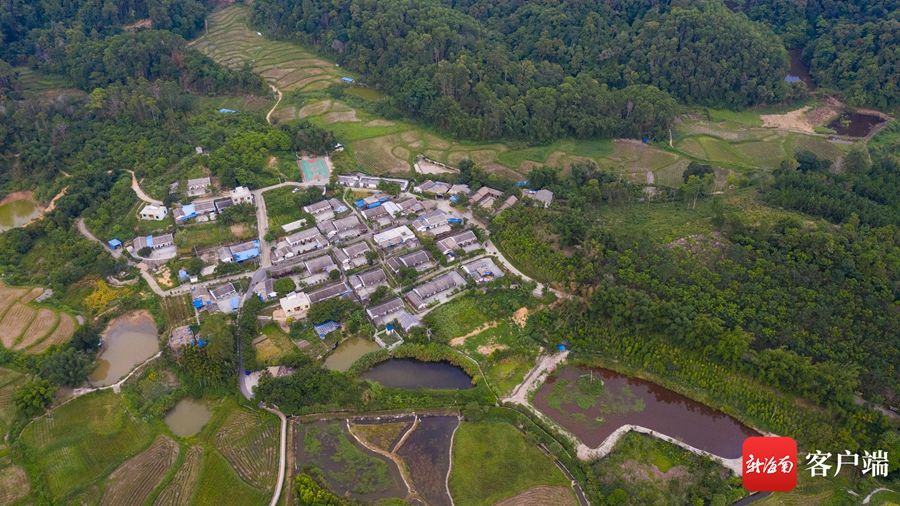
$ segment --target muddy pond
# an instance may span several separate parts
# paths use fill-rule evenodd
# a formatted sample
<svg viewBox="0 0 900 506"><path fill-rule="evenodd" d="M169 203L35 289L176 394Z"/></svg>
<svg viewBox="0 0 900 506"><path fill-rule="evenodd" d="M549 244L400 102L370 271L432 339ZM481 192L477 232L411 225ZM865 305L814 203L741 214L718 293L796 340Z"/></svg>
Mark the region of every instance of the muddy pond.
<svg viewBox="0 0 900 506"><path fill-rule="evenodd" d="M844 113L827 125L828 128L834 130L837 134L852 137L867 137L871 131L885 121L883 118L877 115L856 111L849 111Z"/></svg>
<svg viewBox="0 0 900 506"><path fill-rule="evenodd" d="M425 362L414 359L401 359L393 358L376 365L361 375L362 378L379 383L386 387L406 389L437 389L458 390L472 388L472 379L463 369L448 362Z"/></svg>
<svg viewBox="0 0 900 506"><path fill-rule="evenodd" d="M40 216L41 208L31 197L30 192L21 192L9 196L0 203L0 232L23 226Z"/></svg>
<svg viewBox="0 0 900 506"><path fill-rule="evenodd" d="M798 79L805 83L809 90L815 90L817 86L814 81L809 72L809 70L802 58L802 49L789 49L788 52L790 66L786 80L790 81L794 78Z"/></svg>
<svg viewBox="0 0 900 506"><path fill-rule="evenodd" d="M196 434L205 426L212 416L212 412L206 403L190 398L186 398L179 401L172 410L167 413L165 417L165 423L175 435L184 437Z"/></svg>
<svg viewBox="0 0 900 506"><path fill-rule="evenodd" d="M338 371L347 371L352 365L357 360L364 355L381 348L376 343L370 340L358 337L354 337L341 342L333 352L326 357L324 364L327 369Z"/></svg>
<svg viewBox="0 0 900 506"><path fill-rule="evenodd" d="M629 424L642 426L672 437L695 447L725 458L740 458L743 440L758 433L729 416L648 381L625 376L606 369L566 366L559 370L535 394L533 405L576 436L586 445L593 448L598 446L619 427Z"/></svg>
<svg viewBox="0 0 900 506"><path fill-rule="evenodd" d="M106 386L114 384L124 377L135 367L154 355L159 351L158 332L152 316L146 311L134 311L118 317L111 321L102 334L103 345L97 360L97 366L89 378L90 383L95 386Z"/></svg>

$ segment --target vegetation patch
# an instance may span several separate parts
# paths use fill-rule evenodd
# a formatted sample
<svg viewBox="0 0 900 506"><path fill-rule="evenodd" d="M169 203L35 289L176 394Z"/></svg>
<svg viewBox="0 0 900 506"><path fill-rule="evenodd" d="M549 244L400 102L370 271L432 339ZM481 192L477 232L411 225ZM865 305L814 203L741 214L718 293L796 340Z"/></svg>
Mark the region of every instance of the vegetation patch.
<svg viewBox="0 0 900 506"><path fill-rule="evenodd" d="M270 492L259 490L244 482L241 478L223 457L217 452L210 449L205 453L199 479L193 498L193 504L207 506L219 506L223 504L265 504L270 498Z"/></svg>
<svg viewBox="0 0 900 506"><path fill-rule="evenodd" d="M203 452L202 448L198 446L191 446L187 451L183 462L167 486L163 489L154 502L154 506L178 506L191 503L190 502L197 485L197 479L199 474Z"/></svg>
<svg viewBox="0 0 900 506"><path fill-rule="evenodd" d="M552 486L569 487L569 482L558 468L538 449L529 443L523 435L512 425L500 422L463 422L454 437L453 450L453 463L449 481L450 491L455 503L461 505L491 505L499 501L516 496L536 486Z"/></svg>

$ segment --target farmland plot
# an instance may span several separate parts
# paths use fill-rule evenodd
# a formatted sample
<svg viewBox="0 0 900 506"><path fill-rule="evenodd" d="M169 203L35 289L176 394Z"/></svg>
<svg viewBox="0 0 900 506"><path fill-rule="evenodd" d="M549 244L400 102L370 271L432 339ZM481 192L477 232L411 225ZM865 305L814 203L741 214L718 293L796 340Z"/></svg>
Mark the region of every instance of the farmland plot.
<svg viewBox="0 0 900 506"><path fill-rule="evenodd" d="M133 457L117 468L108 478L105 491L100 505L109 506L128 504L142 504L154 489L162 480L178 456L178 444L164 436L159 436L148 449Z"/></svg>
<svg viewBox="0 0 900 506"><path fill-rule="evenodd" d="M59 322L59 317L57 313L49 309L43 308L38 310L37 315L14 348L18 350L28 348L38 343L54 330Z"/></svg>
<svg viewBox="0 0 900 506"><path fill-rule="evenodd" d="M64 313L59 313L59 321L56 327L51 334L27 350L34 353L39 353L54 344L61 344L69 340L74 333L76 326L75 320L68 314Z"/></svg>
<svg viewBox="0 0 900 506"><path fill-rule="evenodd" d="M377 420L361 419L353 420L352 428L355 434L356 434L368 443L387 452L393 451L394 447L411 426L413 422L413 416L396 418L389 422L381 422Z"/></svg>
<svg viewBox="0 0 900 506"><path fill-rule="evenodd" d="M7 348L13 348L15 343L20 335L25 331L35 318L37 313L35 310L23 304L16 302L7 312L0 323L0 338L3 344Z"/></svg>
<svg viewBox="0 0 900 506"><path fill-rule="evenodd" d="M274 487L278 457L277 446L279 438L278 433L278 423L275 418L263 413L255 413L240 409L232 413L226 420L215 436L215 443L217 448L240 476L250 484L266 491Z"/></svg>
<svg viewBox="0 0 900 506"><path fill-rule="evenodd" d="M153 506L176 506L190 503L191 498L195 489L201 465L202 449L197 446L192 446L187 450L187 454L183 463L167 486L162 491L155 501Z"/></svg>
<svg viewBox="0 0 900 506"><path fill-rule="evenodd" d="M414 488L426 503L432 505L452 505L446 485L450 468L451 439L460 422L456 416L427 416L421 418L418 426L396 452L410 470Z"/></svg>

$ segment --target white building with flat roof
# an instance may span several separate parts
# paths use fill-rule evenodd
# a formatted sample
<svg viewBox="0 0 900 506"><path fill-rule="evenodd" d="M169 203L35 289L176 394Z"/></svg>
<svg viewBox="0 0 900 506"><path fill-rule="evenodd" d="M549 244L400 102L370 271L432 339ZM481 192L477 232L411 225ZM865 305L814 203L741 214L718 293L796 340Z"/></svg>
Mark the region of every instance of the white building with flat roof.
<svg viewBox="0 0 900 506"><path fill-rule="evenodd" d="M168 215L168 209L163 206L158 206L151 204L146 206L139 212L140 219L144 220L161 221L165 219Z"/></svg>
<svg viewBox="0 0 900 506"><path fill-rule="evenodd" d="M287 317L303 317L309 309L311 304L309 296L304 292L294 292L280 299L279 302L281 308Z"/></svg>

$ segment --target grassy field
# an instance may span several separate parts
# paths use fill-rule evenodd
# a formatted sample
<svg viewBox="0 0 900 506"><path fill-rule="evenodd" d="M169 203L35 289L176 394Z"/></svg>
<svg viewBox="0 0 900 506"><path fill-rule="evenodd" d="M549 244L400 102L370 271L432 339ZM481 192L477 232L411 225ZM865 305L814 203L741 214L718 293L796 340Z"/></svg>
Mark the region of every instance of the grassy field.
<svg viewBox="0 0 900 506"><path fill-rule="evenodd" d="M32 289L8 286L0 282L0 340L3 346L9 349L26 351L32 353L39 353L51 345L65 343L72 335L76 327L75 321L69 314L45 307L36 307L31 301L44 290L37 288Z"/></svg>
<svg viewBox="0 0 900 506"><path fill-rule="evenodd" d="M731 504L746 494L739 479L711 460L693 454L674 445L648 436L631 432L619 440L609 456L592 463L591 467L600 485L603 495L611 500L617 499L619 504L635 505L652 504L690 504L700 501L707 504Z"/></svg>
<svg viewBox="0 0 900 506"><path fill-rule="evenodd" d="M490 505L538 486L569 487L569 482L558 468L537 448L529 444L521 433L513 425L497 422L479 423L463 422L456 433L452 452L453 464L449 481L450 490L456 504L461 506L476 505ZM570 490L571 502L575 495Z"/></svg>
<svg viewBox="0 0 900 506"><path fill-rule="evenodd" d="M194 317L194 309L189 295L175 297L166 297L160 299L160 306L165 320L166 328L170 329L178 326L185 325L195 322Z"/></svg>
<svg viewBox="0 0 900 506"><path fill-rule="evenodd" d="M472 331L481 325L489 321L489 316L480 309L481 295L465 295L438 307L429 313L427 317L428 321L432 326L435 340L442 341L448 341L456 337L462 336Z"/></svg>
<svg viewBox="0 0 900 506"><path fill-rule="evenodd" d="M266 338L255 342L254 346L257 351L257 359L264 363L271 364L277 364L279 359L284 356L297 349L288 335L281 330L277 324L273 323L269 323L263 327L262 333Z"/></svg>
<svg viewBox="0 0 900 506"><path fill-rule="evenodd" d="M205 223L180 228L175 235L175 240L179 253L188 254L192 253L194 248L201 249L216 246L220 246L256 238L256 225L240 224L230 226L219 223Z"/></svg>
<svg viewBox="0 0 900 506"><path fill-rule="evenodd" d="M26 470L52 500L59 502L64 498L108 474L130 455L134 455L150 444L154 437L154 428L147 423L131 418L115 394L108 391L80 398L56 410L53 414L36 420L24 430L18 443L24 449Z"/></svg>
<svg viewBox="0 0 900 506"><path fill-rule="evenodd" d="M307 226L312 226L316 223L313 217L303 211L301 207L297 205L294 198L293 187L286 187L268 191L263 194L265 201L268 218L268 225L269 231L276 235L286 235L281 226L305 218L307 221Z"/></svg>
<svg viewBox="0 0 900 506"><path fill-rule="evenodd" d="M493 387L498 395L503 395L510 392L520 383L531 368L538 353L538 345L522 333L518 326L508 320L503 320L493 327L488 328L477 334L466 338L461 347L467 355L478 360L489 384Z"/></svg>
<svg viewBox="0 0 900 506"><path fill-rule="evenodd" d="M5 435L7 432L15 414L15 408L13 404L13 394L15 390L25 379L24 375L14 370L4 368L0 368L0 434Z"/></svg>

